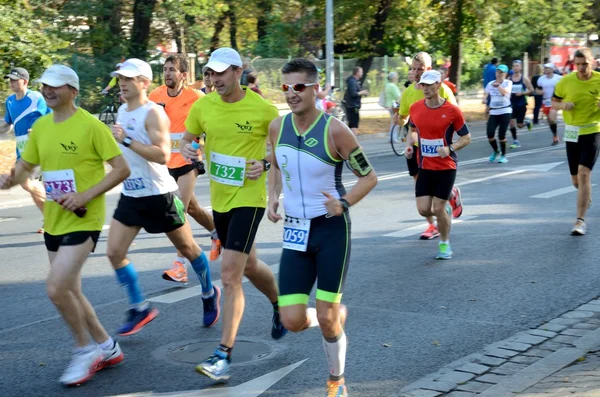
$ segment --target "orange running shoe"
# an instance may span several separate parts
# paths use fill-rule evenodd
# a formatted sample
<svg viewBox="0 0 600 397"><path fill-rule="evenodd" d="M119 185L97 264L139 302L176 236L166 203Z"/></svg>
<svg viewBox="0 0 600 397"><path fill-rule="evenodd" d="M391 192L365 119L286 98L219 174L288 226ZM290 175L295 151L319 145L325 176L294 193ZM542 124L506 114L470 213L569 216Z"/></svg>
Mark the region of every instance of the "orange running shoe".
<svg viewBox="0 0 600 397"><path fill-rule="evenodd" d="M346 387L343 380L341 381L334 381L328 380L327 383L327 392L326 397L346 397L348 396Z"/></svg>
<svg viewBox="0 0 600 397"><path fill-rule="evenodd" d="M425 240L430 240L435 238L439 236L439 231L435 224L430 224L426 230L420 235L420 239Z"/></svg>
<svg viewBox="0 0 600 397"><path fill-rule="evenodd" d="M212 262L213 261L217 260L221 255L222 251L222 247L221 243L219 239L212 239L211 251L210 252L209 258Z"/></svg>
<svg viewBox="0 0 600 397"><path fill-rule="evenodd" d="M180 283L184 283L184 284L188 282L187 269L185 264L175 260L173 267L171 269L164 271L163 276L162 274L163 279Z"/></svg>

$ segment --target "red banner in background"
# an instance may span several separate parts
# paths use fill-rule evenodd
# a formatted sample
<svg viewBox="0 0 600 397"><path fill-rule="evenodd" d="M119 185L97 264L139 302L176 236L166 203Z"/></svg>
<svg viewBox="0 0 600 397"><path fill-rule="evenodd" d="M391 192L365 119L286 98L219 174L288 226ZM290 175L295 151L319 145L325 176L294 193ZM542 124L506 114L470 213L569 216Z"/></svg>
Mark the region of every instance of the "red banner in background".
<svg viewBox="0 0 600 397"><path fill-rule="evenodd" d="M565 73L569 73L574 69L568 68L570 70L564 70L566 65L568 61L572 59L574 53L580 46L552 46L550 49L550 61L560 70Z"/></svg>
<svg viewBox="0 0 600 397"><path fill-rule="evenodd" d="M586 46L587 42L587 34L583 33L571 33L558 36L550 35L550 57L549 61L553 63L560 70L566 73L568 73L574 70L571 61L573 57L573 53L580 47Z"/></svg>

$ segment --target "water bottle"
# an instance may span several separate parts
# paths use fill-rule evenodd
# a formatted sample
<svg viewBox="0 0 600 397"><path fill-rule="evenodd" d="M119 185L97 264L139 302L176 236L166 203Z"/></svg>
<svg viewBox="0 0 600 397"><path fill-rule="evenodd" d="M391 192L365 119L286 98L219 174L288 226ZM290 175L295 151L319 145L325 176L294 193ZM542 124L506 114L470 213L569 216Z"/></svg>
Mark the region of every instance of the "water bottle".
<svg viewBox="0 0 600 397"><path fill-rule="evenodd" d="M205 167L203 162L201 161L196 160L192 160L192 165L198 170L199 174L200 175L205 174ZM195 140L191 142L192 147L197 151L199 148L199 143Z"/></svg>
<svg viewBox="0 0 600 397"><path fill-rule="evenodd" d="M46 189L46 193L51 199L55 201L62 196L62 193L58 192L55 193L55 191L52 187L51 185L47 185ZM80 218L82 218L86 215L87 211L87 207L84 206L79 208L72 212Z"/></svg>

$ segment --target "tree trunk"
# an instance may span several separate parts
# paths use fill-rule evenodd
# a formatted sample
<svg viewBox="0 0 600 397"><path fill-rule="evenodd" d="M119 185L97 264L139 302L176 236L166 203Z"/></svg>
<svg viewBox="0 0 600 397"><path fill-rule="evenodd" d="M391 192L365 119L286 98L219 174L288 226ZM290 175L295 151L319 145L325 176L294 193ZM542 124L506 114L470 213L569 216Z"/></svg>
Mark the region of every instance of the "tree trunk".
<svg viewBox="0 0 600 397"><path fill-rule="evenodd" d="M453 14L454 19L453 28L451 32L450 48L451 64L449 76L450 81L454 82L459 92L461 87L460 78L462 71L462 28L464 20L463 7L463 0L455 0L456 2Z"/></svg>
<svg viewBox="0 0 600 397"><path fill-rule="evenodd" d="M149 41L150 31L154 7L155 7L157 0L135 0L134 4L133 13L134 19L130 42L130 56L142 59L147 58L147 49Z"/></svg>
<svg viewBox="0 0 600 397"><path fill-rule="evenodd" d="M90 15L88 18L90 45L94 54L94 57L98 59L110 54L120 47L121 41L121 2L117 0L107 0L103 3L99 4L98 14L96 16Z"/></svg>
<svg viewBox="0 0 600 397"><path fill-rule="evenodd" d="M259 11L257 19L257 35L258 41L264 39L267 35L268 16L271 14L273 6L272 0L259 0L257 3L257 7Z"/></svg>
<svg viewBox="0 0 600 397"><path fill-rule="evenodd" d="M237 50L237 22L234 1L228 2L229 8L227 15L230 23L229 27L230 37L231 48Z"/></svg>
<svg viewBox="0 0 600 397"><path fill-rule="evenodd" d="M196 46L196 42L192 37L191 38L189 32L188 35L188 39L186 43L186 50L188 53L192 53L196 54L197 53ZM191 30L186 28L192 27L195 23L195 17L191 15L187 14L185 14L185 27L188 32Z"/></svg>
<svg viewBox="0 0 600 397"><path fill-rule="evenodd" d="M374 22L368 34L368 57L359 61L359 66L363 67L364 74L361 80L362 83L366 78L373 61L374 56L381 56L385 55L385 50L382 46L385 33L385 24L391 8L393 0L380 0Z"/></svg>
<svg viewBox="0 0 600 397"><path fill-rule="evenodd" d="M225 21L227 17L227 13L222 13L215 24L215 30L211 39L210 51L211 53L215 51L215 50L219 48L220 41L219 37L222 30L223 30Z"/></svg>
<svg viewBox="0 0 600 397"><path fill-rule="evenodd" d="M183 52L182 51L181 29L177 22L173 19L168 19L168 23L173 33L173 38L175 41L177 48L177 52L179 53Z"/></svg>

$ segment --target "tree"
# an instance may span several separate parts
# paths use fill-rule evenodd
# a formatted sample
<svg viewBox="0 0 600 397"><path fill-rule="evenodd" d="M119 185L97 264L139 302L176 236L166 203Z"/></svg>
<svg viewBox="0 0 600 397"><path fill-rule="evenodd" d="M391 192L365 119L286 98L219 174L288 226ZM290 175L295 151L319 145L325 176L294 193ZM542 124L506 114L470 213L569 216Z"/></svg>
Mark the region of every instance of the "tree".
<svg viewBox="0 0 600 397"><path fill-rule="evenodd" d="M131 34L129 52L130 56L142 59L147 58L148 45L150 37L150 29L152 21L152 16L157 0L135 0L133 10L133 26Z"/></svg>

